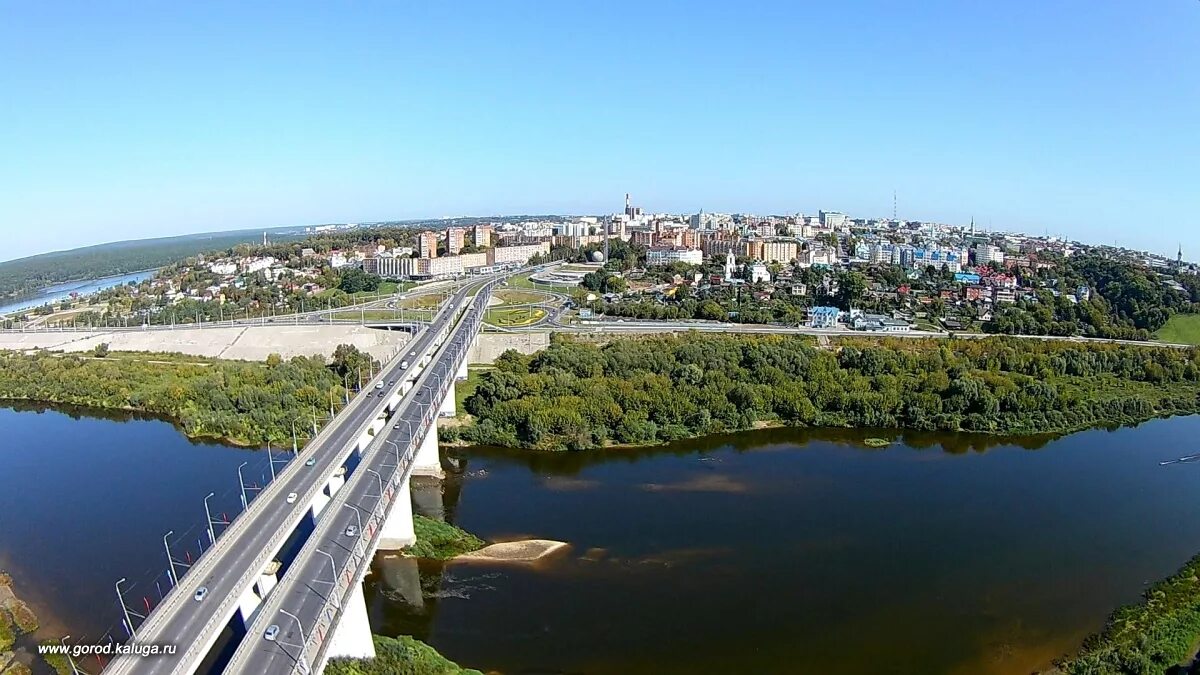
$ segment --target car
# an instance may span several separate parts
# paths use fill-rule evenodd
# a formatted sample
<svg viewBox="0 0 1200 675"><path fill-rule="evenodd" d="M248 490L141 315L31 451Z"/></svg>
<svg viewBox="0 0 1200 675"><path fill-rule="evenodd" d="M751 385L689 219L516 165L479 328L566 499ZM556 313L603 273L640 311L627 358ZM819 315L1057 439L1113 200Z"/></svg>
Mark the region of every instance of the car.
<svg viewBox="0 0 1200 675"><path fill-rule="evenodd" d="M393 425L393 429L398 430L402 427L401 426L399 422L398 422Z"/></svg>
<svg viewBox="0 0 1200 675"><path fill-rule="evenodd" d="M206 586L200 586L196 591L194 595L194 599L197 603L201 601L207 596L208 590Z"/></svg>
<svg viewBox="0 0 1200 675"><path fill-rule="evenodd" d="M390 387L394 386L396 382L392 381L388 381L387 386Z"/></svg>
<svg viewBox="0 0 1200 675"><path fill-rule="evenodd" d="M356 525L350 524L352 525L348 525L344 532L346 536L350 537L354 537L358 536L358 529Z"/></svg>
<svg viewBox="0 0 1200 675"><path fill-rule="evenodd" d="M410 356L414 356L416 355L416 351L415 350L410 352Z"/></svg>
<svg viewBox="0 0 1200 675"><path fill-rule="evenodd" d="M314 458L310 458L305 462L305 466L306 466L310 467L315 465L315 460Z"/></svg>
<svg viewBox="0 0 1200 675"><path fill-rule="evenodd" d="M376 389L382 389L384 386L383 382L377 382L375 386Z"/></svg>
<svg viewBox="0 0 1200 675"><path fill-rule="evenodd" d="M286 503L291 504L296 502L298 496L296 492L292 492L287 495L286 499Z"/></svg>
<svg viewBox="0 0 1200 675"><path fill-rule="evenodd" d="M400 365L402 369L404 369L408 368L409 364L408 360L403 360Z"/></svg>
<svg viewBox="0 0 1200 675"><path fill-rule="evenodd" d="M272 624L265 630L263 636L265 640L270 641L275 641L280 629L278 625Z"/></svg>

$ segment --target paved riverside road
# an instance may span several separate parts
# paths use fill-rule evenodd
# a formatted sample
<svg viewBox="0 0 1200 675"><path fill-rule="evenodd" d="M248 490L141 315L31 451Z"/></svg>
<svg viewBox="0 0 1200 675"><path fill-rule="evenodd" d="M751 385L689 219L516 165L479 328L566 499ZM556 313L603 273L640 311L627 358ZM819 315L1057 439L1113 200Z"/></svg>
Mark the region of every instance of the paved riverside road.
<svg viewBox="0 0 1200 675"><path fill-rule="evenodd" d="M300 553L262 607L224 672L251 675L298 672L306 674L311 666L321 662L333 634L322 634L321 648L314 647L322 656L301 658L301 646L310 638L321 614L331 593L332 580L339 576L350 581L350 592L361 602L361 575L373 556L376 530L353 537L345 535L347 526L368 523L368 515L375 509L384 493L397 500L410 500L409 492L403 488L403 481L410 476L412 455L401 454L412 440L422 440L431 405L435 411L441 402L432 398L438 384L454 380L458 364L475 336L477 324L486 308L493 281L477 294L455 330L413 388L398 405L396 413L381 432L351 478L336 495ZM280 626L276 641L267 641L262 637L269 625ZM370 633L363 614L362 630ZM356 547L360 555L352 555Z"/></svg>
<svg viewBox="0 0 1200 675"><path fill-rule="evenodd" d="M386 397L375 395L374 383L382 381L389 396L395 387L386 386L388 382L403 382L403 376L432 345L435 337L449 327L469 289L465 287L454 294L444 310L364 389L373 395L356 397L303 451L297 461L292 461L251 503L181 579L179 583L137 629L134 639L141 644L175 644L178 650L175 655L140 658L123 656L111 662L104 672L118 674L191 673L204 658L237 609L239 597L257 580L257 573L307 514L312 499L321 491L335 469L345 462L355 441L384 408ZM198 603L192 598L200 585L208 588L208 596ZM293 491L300 496L294 504L287 504L285 496ZM326 517L328 510L319 521L342 520L345 513ZM402 361L408 361L408 370L399 366ZM315 462L314 466L304 466L309 458Z"/></svg>

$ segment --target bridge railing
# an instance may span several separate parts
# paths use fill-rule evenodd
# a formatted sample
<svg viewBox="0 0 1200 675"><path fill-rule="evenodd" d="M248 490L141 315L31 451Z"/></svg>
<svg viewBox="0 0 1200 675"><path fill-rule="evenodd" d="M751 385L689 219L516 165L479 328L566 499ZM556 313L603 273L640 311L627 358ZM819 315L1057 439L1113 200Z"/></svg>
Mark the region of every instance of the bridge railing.
<svg viewBox="0 0 1200 675"><path fill-rule="evenodd" d="M225 547L249 526L243 516L249 510L244 510L232 519L230 524L213 545L198 558L193 568L181 580L205 577L217 558L212 551ZM253 581L282 547L286 540L291 534L291 528L281 528L271 535L268 543L255 557L250 567L237 584L239 591ZM144 632L152 631L163 621L167 611L164 607L180 602L176 583L165 595L160 603L135 632L135 638L145 641L150 640ZM241 598L241 592L224 595L215 612L205 624L198 635L212 635L228 618ZM180 657L180 663L190 663L203 656L202 650L207 650L208 646L202 639L194 639ZM302 494L303 503L311 503L320 491L324 489L325 481L316 481ZM273 481L265 487L252 504L271 497L279 488L280 481ZM334 425L329 423L307 447L314 447L333 431ZM373 421L373 417L364 422L363 429L353 436L357 439ZM285 467L284 472L300 470L293 464ZM119 661L113 661L114 671L120 671ZM383 378L386 368L382 368L376 378ZM439 311L457 311L448 305ZM392 360L402 359L400 352Z"/></svg>
<svg viewBox="0 0 1200 675"><path fill-rule="evenodd" d="M438 417L440 406L435 403L447 394L462 360L466 358L469 342L456 343L449 339L440 358L449 357L444 373L417 428L411 436L396 467L390 474L387 487L364 523L359 542L362 546L356 546L335 580L335 584L326 598L313 627L306 638L301 657L296 659L293 672L303 675L308 675L308 669L323 663L342 611L354 593L359 592L357 585L373 559L384 523L396 498L410 499L408 492L398 490L411 470L417 448ZM479 331L487 297L495 282L485 285L472 302L473 309L454 332L465 329L469 335Z"/></svg>

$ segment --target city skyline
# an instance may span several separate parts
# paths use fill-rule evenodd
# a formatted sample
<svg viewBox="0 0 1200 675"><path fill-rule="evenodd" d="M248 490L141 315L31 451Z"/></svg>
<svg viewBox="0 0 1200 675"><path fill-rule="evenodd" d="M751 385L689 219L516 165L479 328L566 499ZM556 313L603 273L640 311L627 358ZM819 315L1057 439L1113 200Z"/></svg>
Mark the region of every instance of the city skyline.
<svg viewBox="0 0 1200 675"><path fill-rule="evenodd" d="M783 213L833 208L858 217L890 217L895 190L900 218L1051 235L1160 253L1200 250L1192 215L1200 205L1186 170L1200 147L1188 114L1197 108L1200 54L1187 46L1200 20L1195 2L1142 7L1066 2L1013 16L1003 7L957 7L948 2L903 9L867 0L836 8L763 3L737 10L704 4L681 8L615 3L598 9L538 5L531 11L475 5L465 11L371 7L347 11L302 4L280 12L231 5L126 9L97 5L20 8L0 30L0 53L17 67L4 75L5 87L19 103L0 112L0 132L12 161L0 163L0 215L11 234L3 260L98 243L199 232L467 215L612 213L627 190L649 211Z"/></svg>

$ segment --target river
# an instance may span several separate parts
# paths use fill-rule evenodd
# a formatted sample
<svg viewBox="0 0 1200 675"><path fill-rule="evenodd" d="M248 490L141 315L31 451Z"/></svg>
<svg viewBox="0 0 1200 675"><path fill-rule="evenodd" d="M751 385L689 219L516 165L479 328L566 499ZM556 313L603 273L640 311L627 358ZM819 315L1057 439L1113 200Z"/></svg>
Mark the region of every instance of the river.
<svg viewBox="0 0 1200 675"><path fill-rule="evenodd" d="M536 456L492 449L453 450L459 470L418 492L418 505L490 540L533 536L570 541L571 549L537 567L420 563L380 555L366 587L374 632L416 635L463 665L508 673L950 673L1024 675L1075 647L1116 605L1136 600L1147 584L1169 574L1200 549L1200 463L1159 466L1158 462L1194 452L1200 417L1152 421L1139 427L1017 442L985 437L910 434L882 451L862 447L861 439L881 432L771 430L684 442L663 448ZM237 465L248 460L247 480L262 480L267 470L263 454L186 440L170 424L157 420L1 409L0 422L0 566L12 571L18 592L47 620L46 634L98 635L119 625L113 582L125 575L131 580L130 598L155 591L152 577L166 566L161 536L173 528L177 556L203 530L203 495L215 490L220 511L237 509Z"/></svg>
<svg viewBox="0 0 1200 675"><path fill-rule="evenodd" d="M154 270L138 272L95 279L82 280L57 284L40 289L33 294L5 304L0 304L0 314L4 314L36 308L48 303L56 303L73 295L80 297L92 294L112 287L124 285L131 282L138 283L153 276Z"/></svg>

